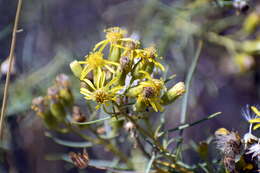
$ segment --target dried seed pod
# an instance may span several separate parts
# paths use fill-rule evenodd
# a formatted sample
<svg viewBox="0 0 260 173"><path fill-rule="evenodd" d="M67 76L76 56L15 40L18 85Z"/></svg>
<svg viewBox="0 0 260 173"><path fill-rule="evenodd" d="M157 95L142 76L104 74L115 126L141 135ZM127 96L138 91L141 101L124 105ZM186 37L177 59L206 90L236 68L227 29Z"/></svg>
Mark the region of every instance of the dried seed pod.
<svg viewBox="0 0 260 173"><path fill-rule="evenodd" d="M71 152L70 151L69 156L75 166L81 169L84 169L88 167L89 165L89 157L87 152L85 151L82 152L84 153L79 153Z"/></svg>

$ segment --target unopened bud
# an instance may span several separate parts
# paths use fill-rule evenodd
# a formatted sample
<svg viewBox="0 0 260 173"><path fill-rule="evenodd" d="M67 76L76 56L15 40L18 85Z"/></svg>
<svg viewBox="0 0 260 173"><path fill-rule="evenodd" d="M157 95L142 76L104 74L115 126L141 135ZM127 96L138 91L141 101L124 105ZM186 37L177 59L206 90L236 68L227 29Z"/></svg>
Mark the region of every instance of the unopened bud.
<svg viewBox="0 0 260 173"><path fill-rule="evenodd" d="M71 70L76 77L80 78L81 77L81 73L83 69L82 68L82 67L79 63L78 61L74 60L74 61L70 63L70 66Z"/></svg>
<svg viewBox="0 0 260 173"><path fill-rule="evenodd" d="M162 98L163 102L163 104L169 104L175 101L176 99L184 94L186 90L185 89L185 84L183 82L179 82L176 84L169 90L164 94Z"/></svg>
<svg viewBox="0 0 260 173"><path fill-rule="evenodd" d="M53 116L47 104L46 103L44 98L40 96L41 97L34 98L32 101L32 108L36 113L36 114L42 118L46 126L51 129L55 129L58 125L57 119Z"/></svg>
<svg viewBox="0 0 260 173"><path fill-rule="evenodd" d="M126 56L122 56L120 59L120 61L121 69L127 73L131 70L132 64L132 59L131 61L130 57Z"/></svg>
<svg viewBox="0 0 260 173"><path fill-rule="evenodd" d="M118 62L121 55L121 51L120 48L116 47L112 47L111 50L109 58L109 60L116 62Z"/></svg>
<svg viewBox="0 0 260 173"><path fill-rule="evenodd" d="M141 99L137 99L136 103L134 105L134 111L139 112L144 112L146 110L147 106Z"/></svg>
<svg viewBox="0 0 260 173"><path fill-rule="evenodd" d="M260 18L260 14L256 13L258 12L254 12L250 14L246 19L243 26L243 30L247 33L249 34L253 32L256 28L258 24L259 26Z"/></svg>
<svg viewBox="0 0 260 173"><path fill-rule="evenodd" d="M248 54L242 53L238 54L237 53L234 57L235 62L237 65L240 71L240 72L244 72L250 69L255 63L254 58Z"/></svg>
<svg viewBox="0 0 260 173"><path fill-rule="evenodd" d="M57 120L62 121L63 121L66 116L66 113L64 107L61 102L61 98L59 96L59 89L55 86L51 86L53 87L49 87L47 91L47 94L50 101L50 109L51 113L55 116Z"/></svg>

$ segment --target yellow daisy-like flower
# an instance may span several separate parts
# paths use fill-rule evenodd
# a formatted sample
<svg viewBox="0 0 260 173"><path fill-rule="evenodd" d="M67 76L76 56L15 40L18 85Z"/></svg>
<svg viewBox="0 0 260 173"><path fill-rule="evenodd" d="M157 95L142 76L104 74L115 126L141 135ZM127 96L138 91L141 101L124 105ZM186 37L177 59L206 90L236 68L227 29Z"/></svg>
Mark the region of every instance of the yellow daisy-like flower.
<svg viewBox="0 0 260 173"><path fill-rule="evenodd" d="M255 130L259 128L260 126L260 118L256 118L249 120L249 123L253 123L251 124L255 123L259 123L255 125L253 129ZM254 112L256 116L260 117L260 112L258 108L254 106L251 106L251 110Z"/></svg>
<svg viewBox="0 0 260 173"><path fill-rule="evenodd" d="M115 70L110 66L112 65L118 67L119 65L119 63L114 62L104 59L103 56L104 56L103 53L99 52L93 52L86 56L86 60L84 61L79 61L80 64L85 64L85 66L82 71L81 73L80 80L81 80L85 79L87 75L90 71L94 71L94 75L101 72L103 67L104 68L105 68L112 73L115 73Z"/></svg>
<svg viewBox="0 0 260 173"><path fill-rule="evenodd" d="M152 106L152 107L156 112L161 111L163 111L163 107L161 105L162 100L161 99L161 91L165 88L164 83L162 80L152 78L147 72L143 71L139 72L144 74L144 78L148 80L146 81L140 82L140 84L132 90L135 90L134 95L138 96L137 97L137 99L136 106L141 105L144 103L147 106Z"/></svg>
<svg viewBox="0 0 260 173"><path fill-rule="evenodd" d="M111 47L113 47L117 45L121 46L120 45L120 43L127 33L127 31L122 29L119 27L112 27L110 28L104 30L104 31L106 34L106 39L96 44L93 50L95 51L96 50L99 48L99 51L102 52L105 47L109 44L111 44Z"/></svg>
<svg viewBox="0 0 260 173"><path fill-rule="evenodd" d="M158 58L157 50L156 50L155 46L152 46L147 48L141 49L137 49L136 52L137 53L135 57L137 58L141 58L141 63L145 64L149 63L149 62L154 64L154 65L158 67L163 71L165 71L165 69L163 65L156 60L156 58Z"/></svg>
<svg viewBox="0 0 260 173"><path fill-rule="evenodd" d="M99 72L97 78L94 79L94 83L87 79L83 79L83 81L87 84L88 88L83 87L81 88L80 89L80 93L84 95L85 96L84 98L88 100L92 100L96 102L97 102L98 106L96 107L97 109L103 104L107 105L109 101L115 101L117 94L117 92L123 88L123 86L117 86L112 88L112 86L116 81L117 79L115 78L113 79L109 82L105 84L106 80L106 76L105 72Z"/></svg>

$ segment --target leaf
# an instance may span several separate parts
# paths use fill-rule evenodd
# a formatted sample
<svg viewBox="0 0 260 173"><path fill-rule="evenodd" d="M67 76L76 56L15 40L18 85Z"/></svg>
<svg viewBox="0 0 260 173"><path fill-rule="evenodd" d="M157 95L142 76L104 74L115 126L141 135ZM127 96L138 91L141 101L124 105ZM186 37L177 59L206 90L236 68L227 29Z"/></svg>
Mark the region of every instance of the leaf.
<svg viewBox="0 0 260 173"><path fill-rule="evenodd" d="M92 147L92 143L88 142L76 142L63 140L56 137L55 137L49 133L47 132L45 132L45 136L46 136L52 139L55 143L68 147L79 148L83 148Z"/></svg>
<svg viewBox="0 0 260 173"><path fill-rule="evenodd" d="M155 159L155 155L154 152L150 160L147 165L147 167L145 171L145 173L149 173L151 168L152 168L152 165Z"/></svg>
<svg viewBox="0 0 260 173"><path fill-rule="evenodd" d="M91 121L86 122L82 122L82 123L72 121L71 123L81 125L88 125L93 124L104 121L112 118L110 117L106 117L104 118L103 118Z"/></svg>

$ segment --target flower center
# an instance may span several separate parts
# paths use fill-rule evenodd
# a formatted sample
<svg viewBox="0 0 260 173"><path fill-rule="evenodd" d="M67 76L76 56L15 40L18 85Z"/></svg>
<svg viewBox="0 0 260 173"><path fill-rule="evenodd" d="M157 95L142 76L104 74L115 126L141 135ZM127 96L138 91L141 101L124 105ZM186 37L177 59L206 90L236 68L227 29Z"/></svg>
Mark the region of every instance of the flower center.
<svg viewBox="0 0 260 173"><path fill-rule="evenodd" d="M100 52L93 52L95 53L91 53L87 58L87 60L86 60L90 67L91 66L92 68L96 68L104 66L105 62L103 58L103 54Z"/></svg>
<svg viewBox="0 0 260 173"><path fill-rule="evenodd" d="M117 43L119 39L123 38L126 33L126 31L121 29L122 28L117 27L114 27L110 28L106 30L105 29L106 35L106 39L107 39L112 43Z"/></svg>
<svg viewBox="0 0 260 173"><path fill-rule="evenodd" d="M95 98L96 102L103 104L106 100L109 100L109 95L105 92L102 90L99 90L95 91Z"/></svg>
<svg viewBox="0 0 260 173"><path fill-rule="evenodd" d="M143 97L146 98L150 98L154 96L155 96L156 91L155 90L153 87L144 87L143 90Z"/></svg>

